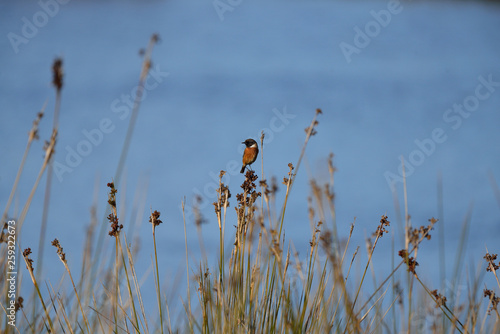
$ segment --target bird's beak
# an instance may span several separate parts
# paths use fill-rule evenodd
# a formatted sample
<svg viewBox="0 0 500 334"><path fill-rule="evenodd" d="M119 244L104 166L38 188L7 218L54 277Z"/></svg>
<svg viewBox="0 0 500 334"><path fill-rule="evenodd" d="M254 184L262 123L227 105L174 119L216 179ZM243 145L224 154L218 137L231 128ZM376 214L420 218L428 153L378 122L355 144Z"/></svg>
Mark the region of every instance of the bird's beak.
<svg viewBox="0 0 500 334"><path fill-rule="evenodd" d="M245 142L242 142L242 144L245 144Z"/></svg>

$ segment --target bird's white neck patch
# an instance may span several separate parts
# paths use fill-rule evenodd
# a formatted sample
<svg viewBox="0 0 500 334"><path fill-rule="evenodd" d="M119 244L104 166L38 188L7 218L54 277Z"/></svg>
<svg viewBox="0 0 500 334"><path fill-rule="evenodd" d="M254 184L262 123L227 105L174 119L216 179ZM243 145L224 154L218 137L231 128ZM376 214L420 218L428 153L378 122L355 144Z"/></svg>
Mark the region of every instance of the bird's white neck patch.
<svg viewBox="0 0 500 334"><path fill-rule="evenodd" d="M249 147L253 148L257 148L257 144L254 144Z"/></svg>

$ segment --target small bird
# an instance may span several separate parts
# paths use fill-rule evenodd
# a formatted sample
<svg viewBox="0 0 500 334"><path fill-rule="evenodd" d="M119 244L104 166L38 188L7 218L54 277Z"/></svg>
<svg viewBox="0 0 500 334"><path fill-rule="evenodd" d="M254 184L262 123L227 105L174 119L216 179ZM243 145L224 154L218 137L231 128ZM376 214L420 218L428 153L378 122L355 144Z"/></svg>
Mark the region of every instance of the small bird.
<svg viewBox="0 0 500 334"><path fill-rule="evenodd" d="M243 164L242 169L241 167L240 173L244 173L246 166L248 166L252 164L256 160L259 151L258 146L256 141L250 138L241 143L246 145L246 147L244 151L242 160Z"/></svg>

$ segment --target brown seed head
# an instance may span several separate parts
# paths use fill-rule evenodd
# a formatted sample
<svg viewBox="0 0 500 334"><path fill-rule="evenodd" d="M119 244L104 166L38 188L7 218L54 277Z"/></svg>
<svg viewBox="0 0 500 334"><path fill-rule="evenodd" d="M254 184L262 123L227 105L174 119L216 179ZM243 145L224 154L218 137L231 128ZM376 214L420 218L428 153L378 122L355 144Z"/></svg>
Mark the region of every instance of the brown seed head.
<svg viewBox="0 0 500 334"><path fill-rule="evenodd" d="M29 256L32 252L30 248L28 248L23 251L23 257L25 258L27 265L27 269L31 271L32 273L33 269L33 261Z"/></svg>
<svg viewBox="0 0 500 334"><path fill-rule="evenodd" d="M54 239L51 244L57 248L57 253L62 261L65 263L66 263L65 252L64 254L63 249L60 244L58 240L59 239Z"/></svg>
<svg viewBox="0 0 500 334"><path fill-rule="evenodd" d="M62 89L63 85L63 75L64 77L63 68L63 62L62 58L56 58L54 61L52 68L53 75L53 79L52 83L56 88L59 92Z"/></svg>
<svg viewBox="0 0 500 334"><path fill-rule="evenodd" d="M155 210L151 215L149 219L150 224L151 223L156 227L162 223L162 222L159 218L161 213Z"/></svg>

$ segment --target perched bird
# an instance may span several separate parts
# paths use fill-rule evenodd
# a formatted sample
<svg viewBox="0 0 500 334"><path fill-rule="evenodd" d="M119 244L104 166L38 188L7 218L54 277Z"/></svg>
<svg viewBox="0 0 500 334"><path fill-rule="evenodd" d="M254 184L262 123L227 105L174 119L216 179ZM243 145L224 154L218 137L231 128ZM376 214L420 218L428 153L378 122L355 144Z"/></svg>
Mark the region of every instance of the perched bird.
<svg viewBox="0 0 500 334"><path fill-rule="evenodd" d="M248 166L252 164L256 160L259 151L258 146L256 141L250 138L241 143L246 144L246 147L244 151L242 160L243 164L242 169L241 167L240 173L244 173L246 166Z"/></svg>

